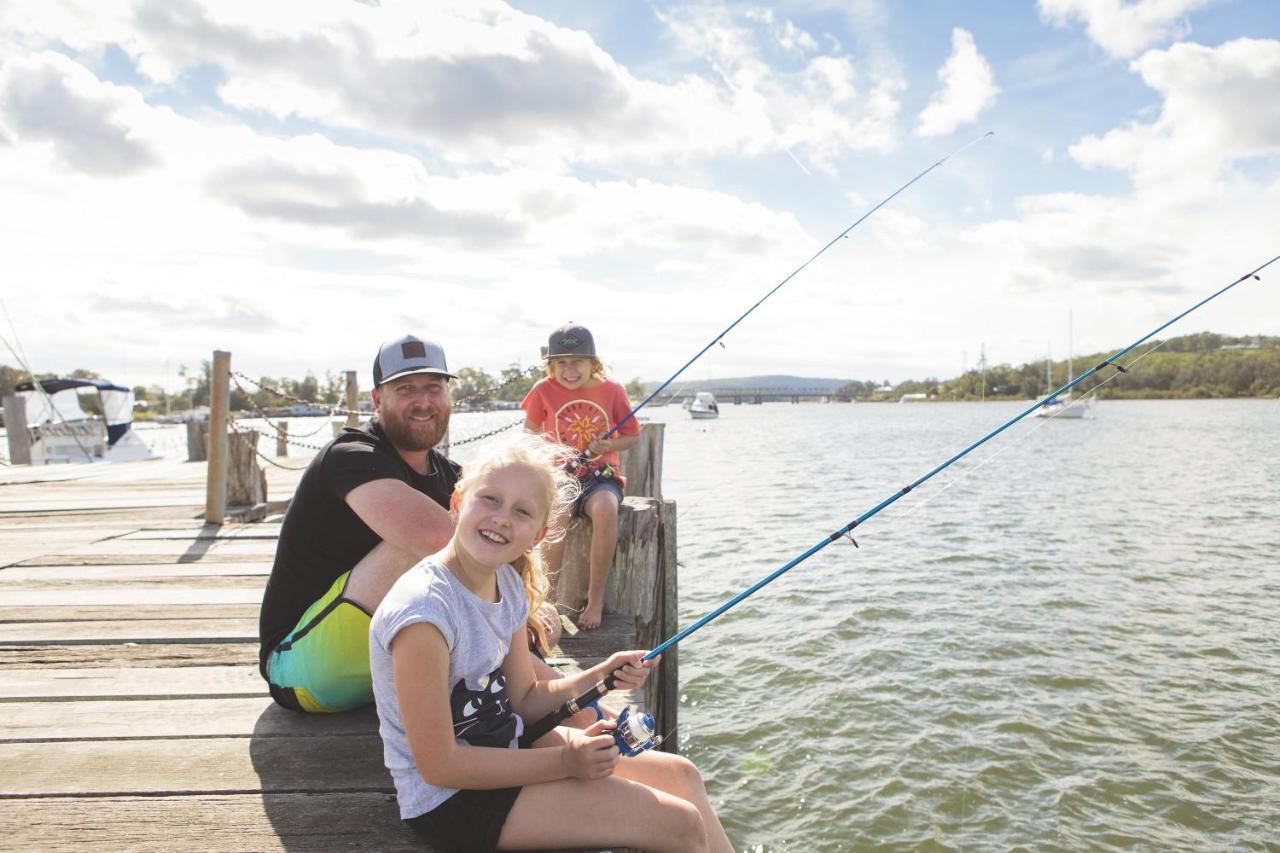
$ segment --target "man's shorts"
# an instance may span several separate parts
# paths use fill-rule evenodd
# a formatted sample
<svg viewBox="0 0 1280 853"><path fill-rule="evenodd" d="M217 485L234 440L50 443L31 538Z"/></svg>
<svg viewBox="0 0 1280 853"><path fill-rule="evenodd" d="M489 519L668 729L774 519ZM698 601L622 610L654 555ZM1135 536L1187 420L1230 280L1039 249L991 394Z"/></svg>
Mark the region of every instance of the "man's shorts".
<svg viewBox="0 0 1280 853"><path fill-rule="evenodd" d="M298 710L322 713L340 712L367 705L373 701L369 656L369 632L371 616L357 605L342 597L350 575L349 571L337 578L326 593L310 606L293 629L267 657L267 673L271 695L281 705Z"/></svg>
<svg viewBox="0 0 1280 853"><path fill-rule="evenodd" d="M587 517L585 509L588 499L601 490L611 492L616 496L619 505L624 498L624 492L617 479L612 476L600 477L593 475L582 481L582 490L574 506L573 517Z"/></svg>

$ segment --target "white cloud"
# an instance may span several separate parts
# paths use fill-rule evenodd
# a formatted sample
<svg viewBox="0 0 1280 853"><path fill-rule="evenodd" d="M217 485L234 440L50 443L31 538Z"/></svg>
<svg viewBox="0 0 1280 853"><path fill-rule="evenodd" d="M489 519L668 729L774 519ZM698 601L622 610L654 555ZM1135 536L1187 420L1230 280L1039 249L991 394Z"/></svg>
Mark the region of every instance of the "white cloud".
<svg viewBox="0 0 1280 853"><path fill-rule="evenodd" d="M960 27L952 30L952 52L945 64L940 68L937 75L942 84L942 88L919 115L916 134L923 137L949 134L962 124L972 123L981 111L994 103L999 89L995 84L990 66L977 49L972 34Z"/></svg>
<svg viewBox="0 0 1280 853"><path fill-rule="evenodd" d="M0 126L5 128L4 136L12 144L23 141L50 144L61 162L77 171L100 176L126 176L156 165L160 155L129 124L130 117L142 106L142 100L134 90L102 83L81 66L59 54L46 52L18 57L6 62L0 70Z"/></svg>
<svg viewBox="0 0 1280 853"><path fill-rule="evenodd" d="M760 34L751 28L752 16L740 22L727 7L699 5L685 8L660 10L659 17L667 25L678 50L687 58L700 58L709 63L731 91L734 118L753 139L743 147L749 154L780 146L816 167L829 170L838 155L848 151L890 151L899 137L896 122L900 107L898 93L906 86L898 75L862 72L848 55L814 55L796 70L782 70L765 62ZM772 17L756 15L754 19L772 21Z"/></svg>
<svg viewBox="0 0 1280 853"><path fill-rule="evenodd" d="M1214 182L1223 168L1237 160L1280 152L1280 101L1275 96L1280 90L1280 40L1238 39L1215 48L1189 43L1176 44L1167 50L1152 50L1130 65L1163 99L1160 115L1153 123L1134 122L1100 136L1089 135L1070 148L1070 155L1084 166L1126 170L1140 186L1189 192Z"/></svg>
<svg viewBox="0 0 1280 853"><path fill-rule="evenodd" d="M884 149L897 111L891 82L872 79L862 103L848 57L820 54L812 34L766 10L746 14L741 24L716 25L717 11L708 7L659 14L684 43L713 58L724 73L723 84L690 74L662 82L637 78L583 33L513 9L499 0L426 4L408 0L389 0L377 6L331 0L263 5L252 0L201 3L196 0L105 0L101 5L52 4L23 11L10 25L25 38L65 44L87 55L115 43L134 60L139 72L160 86L176 86L192 68L214 68L222 80L217 92L226 106L279 119L299 119L423 146L456 164L532 165L642 163L790 149L821 164L848 150ZM762 40L772 49L809 60L802 70L777 77L760 58Z"/></svg>
<svg viewBox="0 0 1280 853"><path fill-rule="evenodd" d="M1089 36L1108 53L1119 58L1133 57L1152 44L1185 36L1191 31L1185 17L1190 12L1206 5L1210 0L1138 0L1132 3L1125 0L1037 0L1041 18L1061 27L1069 26L1074 19L1084 22Z"/></svg>

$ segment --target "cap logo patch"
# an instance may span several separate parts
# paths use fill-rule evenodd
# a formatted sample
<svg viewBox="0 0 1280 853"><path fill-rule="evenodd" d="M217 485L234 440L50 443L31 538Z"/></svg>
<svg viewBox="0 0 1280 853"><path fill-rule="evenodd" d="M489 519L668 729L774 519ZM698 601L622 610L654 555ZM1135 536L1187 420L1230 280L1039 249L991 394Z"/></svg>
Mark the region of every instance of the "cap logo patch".
<svg viewBox="0 0 1280 853"><path fill-rule="evenodd" d="M406 359L421 358L426 359L425 343L421 341L411 341L402 343L401 348L402 358Z"/></svg>
<svg viewBox="0 0 1280 853"><path fill-rule="evenodd" d="M568 335L560 339L560 344L565 347L570 348L577 348L581 343L580 339L572 335Z"/></svg>

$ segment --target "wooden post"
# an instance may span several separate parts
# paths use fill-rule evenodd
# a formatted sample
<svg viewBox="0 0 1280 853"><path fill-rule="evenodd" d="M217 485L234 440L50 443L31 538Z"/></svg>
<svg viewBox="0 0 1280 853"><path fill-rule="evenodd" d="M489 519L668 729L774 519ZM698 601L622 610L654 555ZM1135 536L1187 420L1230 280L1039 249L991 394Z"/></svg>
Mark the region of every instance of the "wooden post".
<svg viewBox="0 0 1280 853"><path fill-rule="evenodd" d="M9 460L11 464L31 464L31 446L30 433L27 426L25 399L16 395L3 398L3 402L8 443Z"/></svg>
<svg viewBox="0 0 1280 853"><path fill-rule="evenodd" d="M207 420L193 420L186 421L186 428L188 455L188 461L208 461L208 431L209 425Z"/></svg>
<svg viewBox="0 0 1280 853"><path fill-rule="evenodd" d="M646 497L626 497L619 508L617 550L607 583L604 612L629 617L635 626L637 647L651 648L678 631L675 547L675 503ZM585 604L589 581L589 556L592 527L587 519L578 519L567 536L563 565L556 586L556 602L561 613L573 619ZM670 731L675 725L678 702L678 666L672 649L664 653L658 676L645 682L644 705L659 724L659 731ZM661 747L675 752L677 745L674 739Z"/></svg>
<svg viewBox="0 0 1280 853"><path fill-rule="evenodd" d="M626 481L625 496L653 497L661 501L662 458L665 423L647 423L642 426L639 443L631 449L620 454L621 470Z"/></svg>
<svg viewBox="0 0 1280 853"><path fill-rule="evenodd" d="M228 433L229 405L230 353L225 351L214 351L210 379L211 396L209 422L209 442L205 523L221 525L225 521L229 448Z"/></svg>
<svg viewBox="0 0 1280 853"><path fill-rule="evenodd" d="M288 454L288 425L287 421L282 421L273 425L276 431L276 455L280 457L286 457Z"/></svg>
<svg viewBox="0 0 1280 853"><path fill-rule="evenodd" d="M256 452L260 434L255 430L237 431L229 437L226 500L229 505L238 507L253 506L265 503L267 499L265 473L258 463Z"/></svg>
<svg viewBox="0 0 1280 853"><path fill-rule="evenodd" d="M352 427L359 426L358 403L359 390L357 376L357 371L345 371L346 384L345 389L345 406L348 411L345 425Z"/></svg>

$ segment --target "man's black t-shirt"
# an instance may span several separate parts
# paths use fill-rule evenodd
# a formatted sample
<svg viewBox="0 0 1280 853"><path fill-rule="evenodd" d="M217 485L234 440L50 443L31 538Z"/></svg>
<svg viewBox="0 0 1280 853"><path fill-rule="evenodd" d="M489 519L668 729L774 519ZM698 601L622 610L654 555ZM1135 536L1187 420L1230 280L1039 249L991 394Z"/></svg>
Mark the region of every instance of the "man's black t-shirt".
<svg viewBox="0 0 1280 853"><path fill-rule="evenodd" d="M358 428L347 428L315 456L300 481L283 523L272 570L264 595L260 618L260 667L265 677L266 659L278 643L292 630L305 611L345 572L349 570L382 541L345 502L346 495L361 484L389 478L402 481L447 508L461 468L434 450L428 452L429 473L421 476L399 457L376 419Z"/></svg>

